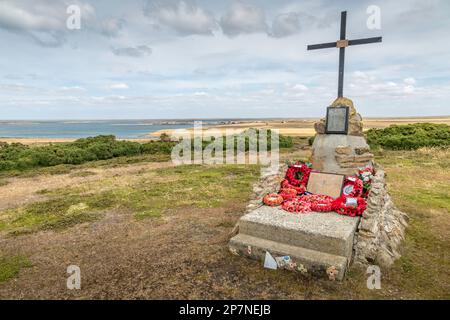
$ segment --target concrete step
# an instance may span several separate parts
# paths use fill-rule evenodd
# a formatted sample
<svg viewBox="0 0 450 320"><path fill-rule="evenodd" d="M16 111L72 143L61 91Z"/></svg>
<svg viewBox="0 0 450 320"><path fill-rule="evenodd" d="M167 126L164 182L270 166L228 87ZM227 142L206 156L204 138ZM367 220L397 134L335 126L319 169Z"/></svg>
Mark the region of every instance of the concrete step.
<svg viewBox="0 0 450 320"><path fill-rule="evenodd" d="M346 257L349 261L352 255L352 251L354 234L359 222L359 218L340 215L334 212L319 213L315 212L300 214L289 213L277 207L263 206L243 216L239 221L239 232L246 235L303 248L339 256Z"/></svg>
<svg viewBox="0 0 450 320"><path fill-rule="evenodd" d="M236 254L241 255L264 262L266 250L274 257L285 256L289 256L293 263L292 270L301 272L305 274L311 274L317 277L328 278L327 269L333 266L338 272L335 279L342 280L344 277L348 263L347 258L340 256L330 254L277 242L259 238L240 233L231 239L229 243L230 250Z"/></svg>

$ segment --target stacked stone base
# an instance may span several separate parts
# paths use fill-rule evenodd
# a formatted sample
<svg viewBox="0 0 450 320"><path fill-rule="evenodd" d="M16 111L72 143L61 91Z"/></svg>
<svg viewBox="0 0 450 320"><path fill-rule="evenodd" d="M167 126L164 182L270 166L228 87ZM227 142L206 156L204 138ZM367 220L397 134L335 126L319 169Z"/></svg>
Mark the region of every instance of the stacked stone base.
<svg viewBox="0 0 450 320"><path fill-rule="evenodd" d="M315 212L304 214L294 214L286 212L278 208L264 206L250 212L241 218L239 222L239 233L230 240L229 247L232 253L264 262L265 253L269 252L273 257L289 256L291 263L282 268L319 277L342 280L351 261L353 252L354 234L359 223L359 218L342 216L332 212L323 213Z"/></svg>
<svg viewBox="0 0 450 320"><path fill-rule="evenodd" d="M275 192L279 186L280 177L285 168L280 168L280 173L273 175L264 175L259 183L255 187L255 199L248 206L248 213L240 219L235 230L237 234L229 241L229 249L234 254L253 259L263 262L267 251L273 256L290 256L291 263L282 267L302 274L331 279L342 280L349 266L353 263L362 267L373 264L388 268L401 254L401 247L408 219L407 215L396 208L388 193L385 180L385 171L380 167L376 167L377 172L372 182L372 187L367 202L367 207L361 218L342 216L334 212L323 213L313 212L302 214L295 214L286 212L279 208L262 206L261 197L267 192Z"/></svg>
<svg viewBox="0 0 450 320"><path fill-rule="evenodd" d="M387 190L385 179L385 171L379 166L373 180L371 189L367 204L367 207L361 219L355 239L355 264L363 266L370 264L376 264L383 267L390 267L401 255L401 245L404 239L406 229L408 222L408 216L396 208Z"/></svg>

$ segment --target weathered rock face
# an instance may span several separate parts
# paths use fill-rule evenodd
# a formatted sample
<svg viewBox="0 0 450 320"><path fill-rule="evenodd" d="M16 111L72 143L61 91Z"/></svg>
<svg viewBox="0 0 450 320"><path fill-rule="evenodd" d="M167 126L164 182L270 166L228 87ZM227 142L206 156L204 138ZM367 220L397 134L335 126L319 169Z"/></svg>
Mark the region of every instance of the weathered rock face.
<svg viewBox="0 0 450 320"><path fill-rule="evenodd" d="M361 115L357 112L354 106L352 101L349 99L344 97L340 97L335 100L331 105L331 107L344 106L349 106L349 120L348 135L363 136L363 124ZM321 134L325 134L325 117L318 121L320 122L316 122L314 126L316 133Z"/></svg>
<svg viewBox="0 0 450 320"><path fill-rule="evenodd" d="M393 203L387 191L385 180L385 173L383 169L379 167L373 180L370 194L368 198L367 207L361 219L355 239L354 252L354 263L360 265L365 266L369 264L377 264L383 267L390 267L401 255L400 249L404 236L408 221L408 216L404 213L398 210Z"/></svg>
<svg viewBox="0 0 450 320"><path fill-rule="evenodd" d="M314 169L324 172L352 175L356 174L359 168L364 167L373 163L373 155L364 137L360 136L342 135L332 134L334 135L321 134L317 134L312 147L312 164Z"/></svg>

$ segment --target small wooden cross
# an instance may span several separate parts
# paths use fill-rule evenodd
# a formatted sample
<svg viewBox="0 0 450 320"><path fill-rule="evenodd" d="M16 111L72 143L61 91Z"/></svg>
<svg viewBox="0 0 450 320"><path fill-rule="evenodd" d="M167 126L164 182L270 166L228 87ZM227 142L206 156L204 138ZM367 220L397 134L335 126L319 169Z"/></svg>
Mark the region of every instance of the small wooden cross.
<svg viewBox="0 0 450 320"><path fill-rule="evenodd" d="M335 42L324 43L320 44L310 45L307 46L307 50L312 50L328 48L339 48L339 69L338 92L338 98L343 96L344 67L345 53L345 49L347 46L374 43L382 41L382 37L377 37L349 40L346 39L346 22L347 12L343 11L341 14L340 39Z"/></svg>

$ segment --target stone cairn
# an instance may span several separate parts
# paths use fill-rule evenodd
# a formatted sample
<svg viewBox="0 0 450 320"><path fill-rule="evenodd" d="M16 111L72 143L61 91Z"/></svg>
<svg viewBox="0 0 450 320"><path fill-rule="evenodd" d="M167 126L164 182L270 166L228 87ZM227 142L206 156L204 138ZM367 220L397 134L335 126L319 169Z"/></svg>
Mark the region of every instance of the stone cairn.
<svg viewBox="0 0 450 320"><path fill-rule="evenodd" d="M374 159L363 133L363 122L352 101L344 97L340 97L334 101L331 107L344 106L349 106L349 122L347 135L325 135L325 117L313 125L317 133L313 145L312 161L314 169L325 172L353 175L357 173L358 169L370 165L375 167L376 173L373 179L370 193L367 201L367 207L361 218L355 237L354 254L354 263L359 265L377 264L384 267L390 267L401 255L400 250L408 220L407 215L396 208L392 201L388 192L385 180L385 173L382 167L375 164Z"/></svg>
<svg viewBox="0 0 450 320"><path fill-rule="evenodd" d="M317 134L314 141L312 158L313 168L323 172L337 173L349 175L355 174L359 168L372 164L374 157L364 137L363 130L363 124L361 115L357 112L351 100L343 97L334 100L331 107L342 106L349 106L349 124L348 135L329 135L325 134L325 117L314 125Z"/></svg>
<svg viewBox="0 0 450 320"><path fill-rule="evenodd" d="M375 164L373 156L363 134L363 125L362 118L357 112L351 100L344 98L338 98L331 106L345 105L349 107L349 130L348 135L325 135L325 119L322 119L314 125L317 134L313 146L312 160L314 169L321 171L350 175L354 175L359 168L371 165L375 167L376 173L372 181L371 190L367 202L367 207L359 222L354 239L353 254L353 262L358 266L364 267L371 264L376 264L382 267L390 267L401 255L401 247L408 221L407 215L396 208L388 192L385 180L385 172L383 168ZM279 185L288 166L280 166L278 173L263 173L260 180L253 187L254 194L247 208L247 213L263 205L261 198L268 193L277 192ZM231 233L236 235L238 227Z"/></svg>

